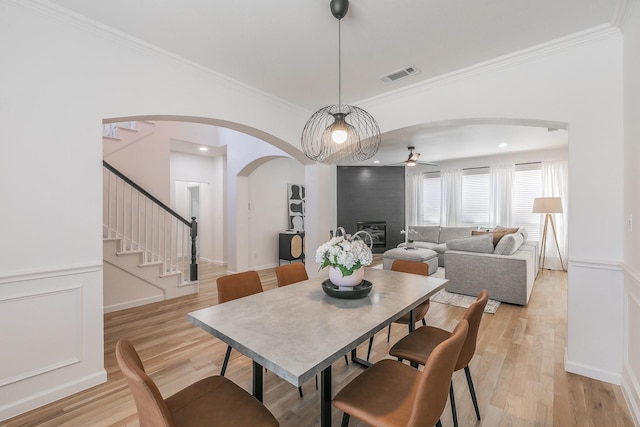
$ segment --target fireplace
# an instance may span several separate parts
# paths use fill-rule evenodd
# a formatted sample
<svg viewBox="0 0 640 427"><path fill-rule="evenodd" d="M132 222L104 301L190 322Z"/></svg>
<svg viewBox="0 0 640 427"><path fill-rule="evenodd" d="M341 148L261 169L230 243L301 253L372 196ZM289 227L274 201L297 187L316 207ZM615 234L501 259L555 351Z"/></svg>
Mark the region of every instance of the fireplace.
<svg viewBox="0 0 640 427"><path fill-rule="evenodd" d="M357 231L364 231L368 232L371 236L373 240L373 248L386 248L386 221L357 221Z"/></svg>

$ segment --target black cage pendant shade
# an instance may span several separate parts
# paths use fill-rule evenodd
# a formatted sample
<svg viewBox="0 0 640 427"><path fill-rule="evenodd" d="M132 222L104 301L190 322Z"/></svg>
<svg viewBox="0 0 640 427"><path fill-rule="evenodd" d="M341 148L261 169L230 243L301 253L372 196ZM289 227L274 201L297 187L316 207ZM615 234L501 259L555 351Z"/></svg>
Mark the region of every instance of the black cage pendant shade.
<svg viewBox="0 0 640 427"><path fill-rule="evenodd" d="M350 105L341 105L341 52L340 21L347 13L349 5L348 0L331 0L330 7L333 16L338 19L339 39L338 53L339 61L339 104L324 107L315 112L306 123L302 133L301 144L305 155L312 160L322 163L337 164L364 161L374 156L378 150L381 142L380 132L377 122L371 115L361 108Z"/></svg>

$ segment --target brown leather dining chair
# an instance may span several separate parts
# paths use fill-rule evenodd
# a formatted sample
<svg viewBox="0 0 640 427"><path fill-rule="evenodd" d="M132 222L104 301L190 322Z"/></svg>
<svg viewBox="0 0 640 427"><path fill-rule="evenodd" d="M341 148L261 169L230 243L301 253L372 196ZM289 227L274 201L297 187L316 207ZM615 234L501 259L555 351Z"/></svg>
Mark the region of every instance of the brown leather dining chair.
<svg viewBox="0 0 640 427"><path fill-rule="evenodd" d="M392 271L396 271L428 276L429 274L429 265L419 261L397 259L392 262L391 269ZM430 306L430 300L427 300L414 309L414 317L415 321L422 321L423 326L426 326L425 318ZM409 325L410 321L410 314L407 313L393 323L396 323ZM373 337L371 337L369 343L367 355L367 361L369 358L373 343ZM391 324L388 325L387 343L390 340Z"/></svg>
<svg viewBox="0 0 640 427"><path fill-rule="evenodd" d="M309 278L306 269L305 265L299 261L295 263L287 264L279 266L275 268L275 272L277 280L278 287L286 286L295 283L310 279Z"/></svg>
<svg viewBox="0 0 640 427"><path fill-rule="evenodd" d="M342 427L347 427L351 416L355 417L367 424L376 427L394 427L441 426L440 417L447 401L447 390L450 384L454 367L468 331L468 323L463 318L449 338L441 342L434 350L422 372L398 361L385 359L374 364L339 391L333 401L333 405L344 412Z"/></svg>
<svg viewBox="0 0 640 427"><path fill-rule="evenodd" d="M390 350L389 355L397 357L399 361L407 360L413 363L425 365L428 361L437 345L450 337L451 333L445 330L434 327L421 327L396 343ZM469 322L469 331L461 351L457 359L454 372L464 368L469 389L478 421L480 418L480 413L470 371L469 364L475 353L478 332L483 313L488 300L488 291L483 289L478 296L476 301L466 310L463 318ZM454 426L458 426L453 387L451 382L450 389L450 397Z"/></svg>
<svg viewBox="0 0 640 427"><path fill-rule="evenodd" d="M237 273L219 277L217 280L218 302L220 304L237 299L262 292L263 290L259 275L256 271L247 271L245 272ZM232 347L228 345L221 371L221 376L225 375L226 370L231 352Z"/></svg>
<svg viewBox="0 0 640 427"><path fill-rule="evenodd" d="M272 414L264 405L243 389L231 381L221 376L211 376L198 381L165 399L162 396L156 384L146 373L140 357L131 343L126 339L120 339L116 346L116 359L133 395L141 427L184 427L208 425L225 426L250 426L259 427L279 426L278 422Z"/></svg>

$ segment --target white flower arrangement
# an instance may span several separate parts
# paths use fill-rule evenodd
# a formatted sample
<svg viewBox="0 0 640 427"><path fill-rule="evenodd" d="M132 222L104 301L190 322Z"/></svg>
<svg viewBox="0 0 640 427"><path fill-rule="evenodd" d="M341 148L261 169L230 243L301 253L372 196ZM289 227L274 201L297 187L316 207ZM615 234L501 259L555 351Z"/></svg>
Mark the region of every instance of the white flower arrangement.
<svg viewBox="0 0 640 427"><path fill-rule="evenodd" d="M373 259L372 252L370 248L364 241L359 238L358 234L362 233L369 234L361 231L355 234L351 237L347 236L338 236L333 238L319 247L316 252L315 262L321 264L320 269L330 266L341 270L343 276L349 276L356 270L362 267L370 265Z"/></svg>
<svg viewBox="0 0 640 427"><path fill-rule="evenodd" d="M413 243L413 239L410 236L417 233L415 231L410 229L407 233L404 229L399 231L401 232L400 233L404 235L406 235L407 241L409 243Z"/></svg>

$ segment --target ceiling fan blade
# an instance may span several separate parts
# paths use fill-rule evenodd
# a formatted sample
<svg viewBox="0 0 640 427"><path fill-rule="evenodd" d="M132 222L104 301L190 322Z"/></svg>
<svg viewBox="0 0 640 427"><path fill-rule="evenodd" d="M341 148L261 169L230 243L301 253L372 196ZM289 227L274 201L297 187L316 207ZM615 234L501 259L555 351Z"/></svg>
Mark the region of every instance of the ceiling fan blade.
<svg viewBox="0 0 640 427"><path fill-rule="evenodd" d="M409 160L416 161L420 157L420 153L413 153L409 156Z"/></svg>

